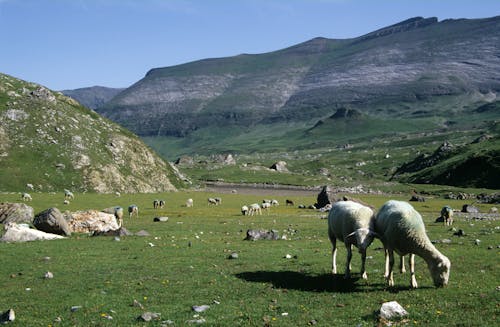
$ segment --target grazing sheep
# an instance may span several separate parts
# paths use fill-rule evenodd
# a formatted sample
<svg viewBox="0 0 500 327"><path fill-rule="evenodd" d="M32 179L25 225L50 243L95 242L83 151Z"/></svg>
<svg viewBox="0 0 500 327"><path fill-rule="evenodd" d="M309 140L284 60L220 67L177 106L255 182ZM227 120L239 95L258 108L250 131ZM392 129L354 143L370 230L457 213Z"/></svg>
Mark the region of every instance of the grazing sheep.
<svg viewBox="0 0 500 327"><path fill-rule="evenodd" d="M451 226L453 223L453 209L449 206L444 206L441 211L441 217L443 218L443 222L445 226Z"/></svg>
<svg viewBox="0 0 500 327"><path fill-rule="evenodd" d="M244 205L241 207L241 211L242 215L247 215L249 213L249 209L248 206Z"/></svg>
<svg viewBox="0 0 500 327"><path fill-rule="evenodd" d="M190 198L186 200L186 207L193 207L194 203L192 198Z"/></svg>
<svg viewBox="0 0 500 327"><path fill-rule="evenodd" d="M160 200L159 203L159 208L162 208L160 209L164 208L165 204L165 201L164 200Z"/></svg>
<svg viewBox="0 0 500 327"><path fill-rule="evenodd" d="M207 200L207 204L210 205L218 205L218 203L216 199L214 198L208 198Z"/></svg>
<svg viewBox="0 0 500 327"><path fill-rule="evenodd" d="M156 200L156 198L153 202L153 208L156 209L159 207L159 200Z"/></svg>
<svg viewBox="0 0 500 327"><path fill-rule="evenodd" d="M249 215L254 216L252 215L257 214L261 215L262 213L260 205L258 203L254 203L249 206Z"/></svg>
<svg viewBox="0 0 500 327"><path fill-rule="evenodd" d="M272 200L268 199L263 199L262 203L271 203Z"/></svg>
<svg viewBox="0 0 500 327"><path fill-rule="evenodd" d="M290 206L288 205L294 206L294 202L292 200L286 199L286 206Z"/></svg>
<svg viewBox="0 0 500 327"><path fill-rule="evenodd" d="M65 191L64 198L69 200L70 199L74 199L74 194L69 190L65 189L64 191L64 193Z"/></svg>
<svg viewBox="0 0 500 327"><path fill-rule="evenodd" d="M274 206L279 206L279 204L278 200L274 199L272 200L271 201L271 205Z"/></svg>
<svg viewBox="0 0 500 327"><path fill-rule="evenodd" d="M361 274L363 279L367 279L367 274L365 269L366 255L366 250L376 236L374 230L374 213L370 208L353 201L339 201L333 205L328 217L328 235L332 245L332 273L336 275L336 251L337 253L336 242L337 239L345 243L347 251L347 258L344 278L350 278L350 264L352 257L352 245L356 246L359 250L362 264L361 269Z"/></svg>
<svg viewBox="0 0 500 327"><path fill-rule="evenodd" d="M383 244L386 252L386 277L388 286L394 286L393 276L394 250L401 256L410 254L411 288L418 288L415 276L415 267L414 258L415 254L423 258L426 262L430 271L435 287L447 286L451 264L449 259L438 251L429 239L425 231L425 227L421 215L408 203L400 201L390 200L383 205L376 216L375 229Z"/></svg>
<svg viewBox="0 0 500 327"><path fill-rule="evenodd" d="M139 210L137 206L135 205L131 205L128 207L129 217L130 219L133 215L135 212L135 214L138 219L138 212Z"/></svg>
<svg viewBox="0 0 500 327"><path fill-rule="evenodd" d="M21 199L24 201L32 201L32 198L30 194L26 193L22 193L21 195Z"/></svg>
<svg viewBox="0 0 500 327"><path fill-rule="evenodd" d="M118 206L114 208L114 214L117 221L118 225L121 229L123 221L123 208ZM130 207L129 210L130 212ZM138 211L137 212L138 214Z"/></svg>
<svg viewBox="0 0 500 327"><path fill-rule="evenodd" d="M271 203L266 202L261 204L261 209L265 211L267 212L265 213L268 213L270 208L271 208Z"/></svg>
<svg viewBox="0 0 500 327"><path fill-rule="evenodd" d="M222 203L222 199L219 197L214 198L215 202L216 200L217 205L220 205Z"/></svg>
<svg viewBox="0 0 500 327"><path fill-rule="evenodd" d="M34 190L34 188L33 184L29 183L27 185L26 183L26 188L32 191Z"/></svg>
<svg viewBox="0 0 500 327"><path fill-rule="evenodd" d="M119 192L115 192L115 196L117 197L121 197L121 193Z"/></svg>

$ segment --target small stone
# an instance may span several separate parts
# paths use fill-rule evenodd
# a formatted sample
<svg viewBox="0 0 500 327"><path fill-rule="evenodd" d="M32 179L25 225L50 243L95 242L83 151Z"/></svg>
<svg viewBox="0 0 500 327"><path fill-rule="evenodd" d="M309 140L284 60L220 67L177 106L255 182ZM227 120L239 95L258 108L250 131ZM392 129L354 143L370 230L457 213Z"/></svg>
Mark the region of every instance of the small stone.
<svg viewBox="0 0 500 327"><path fill-rule="evenodd" d="M492 250L494 247L490 245L489 247L488 245L488 250Z"/></svg>
<svg viewBox="0 0 500 327"><path fill-rule="evenodd" d="M481 242L481 240L477 239L474 241L475 245L479 245Z"/></svg>
<svg viewBox="0 0 500 327"><path fill-rule="evenodd" d="M81 309L83 307L81 306L72 306L71 308L71 312L75 312Z"/></svg>
<svg viewBox="0 0 500 327"><path fill-rule="evenodd" d="M56 317L54 320L55 323L59 323L62 322L62 318L60 317Z"/></svg>
<svg viewBox="0 0 500 327"><path fill-rule="evenodd" d="M52 260L50 259L52 258L47 256L43 258L43 261L47 261L45 262Z"/></svg>
<svg viewBox="0 0 500 327"><path fill-rule="evenodd" d="M201 305L199 306L192 306L192 310L199 313L202 312L203 312L209 309L211 307L207 305Z"/></svg>
<svg viewBox="0 0 500 327"><path fill-rule="evenodd" d="M389 320L406 316L408 313L399 303L395 301L390 301L392 302L387 302L382 304L380 311L380 316L382 319Z"/></svg>
<svg viewBox="0 0 500 327"><path fill-rule="evenodd" d="M113 240L117 242L121 241L120 237L116 236L115 236Z"/></svg>
<svg viewBox="0 0 500 327"><path fill-rule="evenodd" d="M138 320L141 320L145 322L149 322L150 321L159 319L161 315L160 313L144 312L140 317L139 315Z"/></svg>
<svg viewBox="0 0 500 327"><path fill-rule="evenodd" d="M154 247L155 245L153 243L149 242L148 244L150 247Z"/></svg>
<svg viewBox="0 0 500 327"><path fill-rule="evenodd" d="M44 276L45 279L50 279L54 278L54 277L53 273L49 272L46 272Z"/></svg>
<svg viewBox="0 0 500 327"><path fill-rule="evenodd" d="M284 258L289 259L293 258L292 257L290 254L286 254L284 257Z"/></svg>
<svg viewBox="0 0 500 327"><path fill-rule="evenodd" d="M309 325L316 325L318 323L317 320L313 319L309 321L308 324Z"/></svg>
<svg viewBox="0 0 500 327"><path fill-rule="evenodd" d="M238 259L239 255L238 257L238 253L234 252L232 252L228 257L228 259Z"/></svg>
<svg viewBox="0 0 500 327"><path fill-rule="evenodd" d="M465 236L465 232L461 229L458 230L458 231L453 234L453 235L461 237L461 236Z"/></svg>
<svg viewBox="0 0 500 327"><path fill-rule="evenodd" d="M441 243L448 244L453 242L449 239L443 239L442 238Z"/></svg>
<svg viewBox="0 0 500 327"><path fill-rule="evenodd" d="M167 222L169 219L169 217L156 217L152 220L155 222Z"/></svg>
<svg viewBox="0 0 500 327"><path fill-rule="evenodd" d="M199 319L197 319L185 321L189 324L202 324L206 322L207 321L203 318Z"/></svg>
<svg viewBox="0 0 500 327"><path fill-rule="evenodd" d="M134 300L131 306L136 307L140 307L138 308L144 309L144 307L141 303L134 299Z"/></svg>

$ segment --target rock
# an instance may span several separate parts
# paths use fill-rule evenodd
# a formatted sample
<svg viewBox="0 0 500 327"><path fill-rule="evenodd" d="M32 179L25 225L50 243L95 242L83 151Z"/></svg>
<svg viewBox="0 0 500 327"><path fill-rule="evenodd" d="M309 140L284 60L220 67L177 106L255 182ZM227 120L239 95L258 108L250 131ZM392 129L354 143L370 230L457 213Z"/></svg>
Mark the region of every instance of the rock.
<svg viewBox="0 0 500 327"><path fill-rule="evenodd" d="M238 259L239 255L238 257L238 253L234 252L232 252L228 257L228 259Z"/></svg>
<svg viewBox="0 0 500 327"><path fill-rule="evenodd" d="M403 317L407 315L408 315L408 313L400 304L395 301L390 301L392 302L386 302L382 304L380 311L380 316L381 318L386 320L390 320Z"/></svg>
<svg viewBox="0 0 500 327"><path fill-rule="evenodd" d="M69 214L68 220L68 224L72 232L81 233L96 233L107 232L120 229L119 228L117 221L114 215L102 212L95 210L89 210L85 211L77 211Z"/></svg>
<svg viewBox="0 0 500 327"><path fill-rule="evenodd" d="M338 199L335 195L335 193L330 186L326 185L325 185L317 196L317 203L313 206L316 208L320 208L324 207L328 204L332 204L338 201Z"/></svg>
<svg viewBox="0 0 500 327"><path fill-rule="evenodd" d="M116 241L120 241L120 237L125 236L131 236L134 234L123 227L120 227L120 228L116 230L100 231L96 231L92 232L92 236L114 236L114 240Z"/></svg>
<svg viewBox="0 0 500 327"><path fill-rule="evenodd" d="M461 229L460 229L454 233L453 234L453 235L458 236L460 237L465 236L465 232Z"/></svg>
<svg viewBox="0 0 500 327"><path fill-rule="evenodd" d="M479 213L479 209L477 207L470 205L467 204L463 205L461 212L466 213Z"/></svg>
<svg viewBox="0 0 500 327"><path fill-rule="evenodd" d="M144 307L141 303L134 299L134 300L131 306L136 307L140 307L138 308L144 309Z"/></svg>
<svg viewBox="0 0 500 327"><path fill-rule="evenodd" d="M53 273L49 271L45 273L44 276L45 279L53 279L54 277Z"/></svg>
<svg viewBox="0 0 500 327"><path fill-rule="evenodd" d="M141 316L137 317L139 318L137 319L146 322L148 322L153 320L157 320L160 319L161 314L159 313L148 312L144 312Z"/></svg>
<svg viewBox="0 0 500 327"><path fill-rule="evenodd" d="M71 230L67 222L61 212L56 208L50 208L41 212L36 215L33 221L33 225L38 229L45 232L55 234L66 236L71 236Z"/></svg>
<svg viewBox="0 0 500 327"><path fill-rule="evenodd" d="M156 217L152 220L155 222L167 222L169 218L170 217Z"/></svg>
<svg viewBox="0 0 500 327"><path fill-rule="evenodd" d="M196 306L192 306L192 310L199 313L202 312L203 312L209 309L211 307L208 305L202 305L198 306L194 305Z"/></svg>
<svg viewBox="0 0 500 327"><path fill-rule="evenodd" d="M17 224L13 222L9 222L3 227L7 230L0 239L1 242L21 242L43 240L47 240L61 239L66 238L60 235L47 233L24 226Z"/></svg>
<svg viewBox="0 0 500 327"><path fill-rule="evenodd" d="M416 195L412 195L410 199L409 200L409 201L414 202L424 202L426 201L424 197L422 196Z"/></svg>
<svg viewBox="0 0 500 327"><path fill-rule="evenodd" d="M289 172L289 171L286 166L288 164L284 161L279 161L275 163L269 168L278 172Z"/></svg>
<svg viewBox="0 0 500 327"><path fill-rule="evenodd" d="M177 165L181 165L192 166L194 163L194 159L192 157L188 156L181 156L173 163Z"/></svg>
<svg viewBox="0 0 500 327"><path fill-rule="evenodd" d="M150 236L150 233L144 230L141 230L136 233L134 234L137 236Z"/></svg>
<svg viewBox="0 0 500 327"><path fill-rule="evenodd" d="M0 203L0 223L4 224L8 222L25 223L31 223L34 217L34 211L32 207L28 206L23 203Z"/></svg>
<svg viewBox="0 0 500 327"><path fill-rule="evenodd" d="M70 308L71 312L75 312L81 309L83 307L81 306L73 306Z"/></svg>
<svg viewBox="0 0 500 327"><path fill-rule="evenodd" d="M5 324L9 322L11 322L15 320L15 313L13 309L10 309L4 312L0 315L0 323Z"/></svg>
<svg viewBox="0 0 500 327"><path fill-rule="evenodd" d="M247 231L245 240L253 240L251 241L260 240L277 240L279 239L279 235L277 231L273 230L269 231L265 230L255 230L249 229Z"/></svg>

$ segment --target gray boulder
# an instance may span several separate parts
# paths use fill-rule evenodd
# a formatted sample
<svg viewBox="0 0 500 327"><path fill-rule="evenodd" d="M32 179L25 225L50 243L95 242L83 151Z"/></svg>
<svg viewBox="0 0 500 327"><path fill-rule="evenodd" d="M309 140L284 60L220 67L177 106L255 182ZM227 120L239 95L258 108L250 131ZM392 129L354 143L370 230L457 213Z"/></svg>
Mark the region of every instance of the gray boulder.
<svg viewBox="0 0 500 327"><path fill-rule="evenodd" d="M464 213L479 213L479 209L476 207L471 205L465 204L463 206L461 211Z"/></svg>
<svg viewBox="0 0 500 327"><path fill-rule="evenodd" d="M249 240L253 241L260 240L277 240L279 239L279 235L277 231L275 230L267 231L269 230L255 230L249 229L247 231L245 240Z"/></svg>
<svg viewBox="0 0 500 327"><path fill-rule="evenodd" d="M17 242L22 242L44 240L49 240L61 239L66 238L60 235L48 233L34 229L32 229L27 226L23 224L19 224L12 222L10 222L4 225L5 232L0 239L0 242L10 242L8 243Z"/></svg>
<svg viewBox="0 0 500 327"><path fill-rule="evenodd" d="M288 164L284 161L279 161L275 163L269 168L275 170L278 172L289 172L289 171L286 166Z"/></svg>
<svg viewBox="0 0 500 327"><path fill-rule="evenodd" d="M24 223L31 223L34 217L34 209L31 207L23 203L0 203L0 223L4 224L9 222Z"/></svg>
<svg viewBox="0 0 500 327"><path fill-rule="evenodd" d="M41 212L36 215L33 221L33 225L38 229L45 232L55 234L66 236L71 236L71 230L68 223L65 219L62 213L57 208L53 207L45 210Z"/></svg>
<svg viewBox="0 0 500 327"><path fill-rule="evenodd" d="M325 185L320 192L317 197L317 203L315 204L315 208L322 208L326 206L328 204L332 204L338 201L338 199L335 194L334 190L329 186Z"/></svg>

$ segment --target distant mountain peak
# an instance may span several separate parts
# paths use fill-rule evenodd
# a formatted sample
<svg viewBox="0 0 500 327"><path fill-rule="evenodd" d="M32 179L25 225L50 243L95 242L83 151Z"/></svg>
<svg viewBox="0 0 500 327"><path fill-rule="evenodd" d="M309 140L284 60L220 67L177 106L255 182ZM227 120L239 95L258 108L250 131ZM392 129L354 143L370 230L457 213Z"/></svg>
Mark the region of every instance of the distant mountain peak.
<svg viewBox="0 0 500 327"><path fill-rule="evenodd" d="M424 18L422 17L414 17L395 24L375 31L367 34L361 37L361 39L370 39L389 35L397 33L404 32L424 27L438 23L437 17Z"/></svg>

